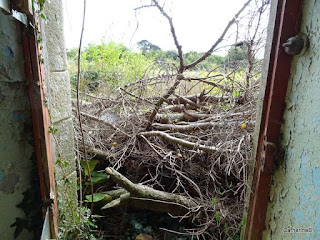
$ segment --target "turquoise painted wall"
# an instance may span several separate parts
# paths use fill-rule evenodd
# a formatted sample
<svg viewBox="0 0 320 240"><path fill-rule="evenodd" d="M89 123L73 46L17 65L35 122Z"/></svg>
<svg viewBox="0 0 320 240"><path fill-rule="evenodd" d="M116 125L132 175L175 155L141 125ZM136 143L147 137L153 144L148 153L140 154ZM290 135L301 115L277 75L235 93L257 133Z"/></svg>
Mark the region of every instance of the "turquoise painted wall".
<svg viewBox="0 0 320 240"><path fill-rule="evenodd" d="M310 38L310 49L305 55L295 57L293 61L287 95L286 104L286 110L284 116L284 122L282 128L282 145L286 152L285 158L278 165L272 180L272 184L266 222L266 229L264 233L264 239L292 239L296 240L309 239L311 240L320 239L320 1L314 0L305 0L304 5L301 32L306 33ZM293 233L292 231L297 228L303 228L303 231L313 231L306 233ZM291 230L291 234L285 231Z"/></svg>

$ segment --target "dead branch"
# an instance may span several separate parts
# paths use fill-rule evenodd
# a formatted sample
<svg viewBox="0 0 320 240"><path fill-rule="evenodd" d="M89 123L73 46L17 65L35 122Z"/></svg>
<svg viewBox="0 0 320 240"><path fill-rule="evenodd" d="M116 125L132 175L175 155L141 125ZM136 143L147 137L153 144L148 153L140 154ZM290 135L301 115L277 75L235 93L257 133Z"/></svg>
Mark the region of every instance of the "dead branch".
<svg viewBox="0 0 320 240"><path fill-rule="evenodd" d="M157 114L155 118L155 121L161 123L165 123L178 122L183 121L194 122L200 119L198 116L192 116L192 114L180 113L173 113L167 114L169 113L164 113L162 114Z"/></svg>
<svg viewBox="0 0 320 240"><path fill-rule="evenodd" d="M103 120L89 114L82 112L81 111L81 115L82 115L91 119L98 122L106 125L118 131L127 137L130 137L130 135L126 133L116 126L107 121Z"/></svg>
<svg viewBox="0 0 320 240"><path fill-rule="evenodd" d="M197 123L185 125L166 124L156 123L153 124L152 127L157 130L166 131L166 130L182 132L190 132L198 130L203 130L211 128L220 127L226 127L226 124L230 125L235 123L231 122L226 123L224 122L205 122L203 123Z"/></svg>
<svg viewBox="0 0 320 240"><path fill-rule="evenodd" d="M115 199L111 201L101 208L101 209L105 210L104 209L115 207L118 206L122 204L128 200L129 200L130 196L130 193L124 190L123 193L122 193Z"/></svg>
<svg viewBox="0 0 320 240"><path fill-rule="evenodd" d="M182 109L183 107L188 110L196 110L197 108L188 104L183 105L179 104L180 105L173 105L164 107L159 110L159 114L160 113L178 112L179 113L183 111ZM197 105L199 105L198 103Z"/></svg>
<svg viewBox="0 0 320 240"><path fill-rule="evenodd" d="M180 83L181 79L183 79L183 76L180 74L179 73L176 77L176 80L173 85L167 92L166 94L159 99L155 105L155 107L150 116L148 120L147 126L146 129L149 130L153 122L155 117L163 103L172 95Z"/></svg>
<svg viewBox="0 0 320 240"><path fill-rule="evenodd" d="M93 148L89 148L88 147L87 152L96 156L99 158L104 159L114 159L114 154L109 151L103 151L99 149Z"/></svg>
<svg viewBox="0 0 320 240"><path fill-rule="evenodd" d="M228 150L219 149L215 147L211 146L207 146L200 144L190 142L183 139L180 139L172 136L166 133L159 131L150 131L148 132L143 132L138 135L141 135L147 137L160 137L172 143L174 143L190 149L199 150L201 150L205 152L228 152Z"/></svg>
<svg viewBox="0 0 320 240"><path fill-rule="evenodd" d="M204 60L211 55L218 45L221 43L229 29L235 22L239 16L250 3L253 0L248 0L238 12L237 12L232 20L230 20L226 27L218 39L205 54L198 59L191 63L185 66L185 70L192 68Z"/></svg>
<svg viewBox="0 0 320 240"><path fill-rule="evenodd" d="M133 98L138 99L148 103L152 105L153 105L153 102L149 101L151 100L145 99L143 98L135 95L131 93L124 89L125 88L120 87L119 89L132 97L135 97Z"/></svg>
<svg viewBox="0 0 320 240"><path fill-rule="evenodd" d="M184 104L188 104L196 108L197 109L201 107L196 103L192 101L187 98L183 97L185 96L180 96L177 94L172 94L175 96L179 99L183 100Z"/></svg>
<svg viewBox="0 0 320 240"><path fill-rule="evenodd" d="M186 78L185 80L193 81L197 81L202 82L215 87L227 92L232 93L233 91L233 90L226 86L221 85L217 83L206 80L211 78L213 77L207 77L205 78Z"/></svg>
<svg viewBox="0 0 320 240"><path fill-rule="evenodd" d="M187 111L183 106L182 110L185 115L187 115L187 116L195 121L206 118L210 117L212 115L201 113L192 112L192 113Z"/></svg>
<svg viewBox="0 0 320 240"><path fill-rule="evenodd" d="M182 98L170 98L166 100L166 103L171 105L180 104L187 104L187 102L183 99L187 99L193 102L198 104L202 102L213 103L224 101L228 100L229 98L228 96L224 96L220 97L210 95L198 94L194 94L196 95L185 96Z"/></svg>
<svg viewBox="0 0 320 240"><path fill-rule="evenodd" d="M180 61L180 65L179 68L178 73L182 74L184 70L185 66L184 65L184 61L183 56L182 47L179 43L176 34L175 29L173 24L172 19L164 10L163 7L160 6L157 0L152 0L153 2L159 10L163 16L167 19L170 25L170 28L175 45L178 51L178 56Z"/></svg>

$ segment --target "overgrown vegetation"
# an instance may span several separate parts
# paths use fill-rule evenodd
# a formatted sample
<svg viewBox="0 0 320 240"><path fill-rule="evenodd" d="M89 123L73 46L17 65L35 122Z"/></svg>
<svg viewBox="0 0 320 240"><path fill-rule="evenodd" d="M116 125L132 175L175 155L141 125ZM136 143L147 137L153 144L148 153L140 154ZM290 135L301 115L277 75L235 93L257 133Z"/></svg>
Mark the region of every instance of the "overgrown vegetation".
<svg viewBox="0 0 320 240"><path fill-rule="evenodd" d="M89 230L90 234L107 239L140 239L138 234L146 234L151 239L239 239L241 228L246 221L242 218L252 141L252 136L255 120L255 102L260 74L260 61L256 56L263 43L264 30L259 28L260 17L266 12L269 1L257 2L258 11L251 15L249 25L258 27L248 33L243 41L239 42L236 34L235 42L225 57L212 55L233 24L239 24L238 19L250 1L245 4L218 39L207 52L201 53L195 52L183 53L176 35L172 20L158 1L153 0L151 5L143 8L156 7L168 21L177 50L165 51L145 39L138 43L139 53L115 42L90 45L83 50L81 61L81 94L82 98L81 111L83 129L79 128L75 117L76 142L85 142L85 147L78 147L77 153L83 160L85 155L89 160L89 164L81 164L83 171L79 172L80 194L87 203L94 202L94 213L98 220L98 228ZM70 74L74 87L77 79L77 49L73 49L68 52ZM159 219L164 219L172 224L163 224ZM76 230L74 237L79 235Z"/></svg>
<svg viewBox="0 0 320 240"><path fill-rule="evenodd" d="M148 68L152 67L154 72L163 69L163 65L170 64L174 65L178 64L178 52L173 50L165 51L161 50L158 46L154 45L147 40L143 40L137 44L141 51L135 52L121 44L113 42L97 44L98 45L91 44L84 49L82 53L81 64L82 73L81 80L82 90L90 93L107 95L114 88L118 86L124 86L146 76ZM193 70L207 72L222 64L227 64L236 60L243 60L245 55L241 47L238 47L225 57L214 55L209 56L205 61L196 66ZM77 54L78 48L68 50L67 55L69 63L69 69L72 86L75 89L77 77ZM184 58L187 64L193 62L204 54L193 51L184 54ZM237 51L236 59L234 56ZM150 76L155 73L149 73ZM140 44L144 41L144 45Z"/></svg>

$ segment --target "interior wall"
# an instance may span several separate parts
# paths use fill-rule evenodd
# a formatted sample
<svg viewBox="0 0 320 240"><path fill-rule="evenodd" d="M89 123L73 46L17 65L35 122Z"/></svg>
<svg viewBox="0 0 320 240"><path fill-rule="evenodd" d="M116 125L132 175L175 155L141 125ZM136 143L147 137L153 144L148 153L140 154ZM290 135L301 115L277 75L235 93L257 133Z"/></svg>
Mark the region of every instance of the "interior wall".
<svg viewBox="0 0 320 240"><path fill-rule="evenodd" d="M34 145L31 115L29 104L27 83L25 73L22 40L20 30L20 24L16 19L6 15L0 10L0 238L7 240L14 239L14 235L15 227L9 227L19 218L24 219L26 216L22 209L15 206L23 201L23 193L29 188L31 183L38 176L33 176L31 173L36 166L36 161L34 153ZM17 239L32 239L32 235L24 229Z"/></svg>

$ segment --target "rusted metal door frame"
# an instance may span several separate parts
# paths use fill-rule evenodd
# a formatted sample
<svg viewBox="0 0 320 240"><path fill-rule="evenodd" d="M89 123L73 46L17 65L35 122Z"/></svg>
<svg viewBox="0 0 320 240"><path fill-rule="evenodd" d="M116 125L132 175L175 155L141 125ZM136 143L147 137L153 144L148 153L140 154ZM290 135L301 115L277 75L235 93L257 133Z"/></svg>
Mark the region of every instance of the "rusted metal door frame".
<svg viewBox="0 0 320 240"><path fill-rule="evenodd" d="M245 239L254 240L262 239L265 226L265 221L268 204L272 175L274 171L276 160L276 154L279 149L280 133L283 115L285 108L285 102L287 89L291 66L292 57L286 54L281 46L288 38L294 36L299 33L300 27L303 0L279 0L277 6L273 39L267 76L265 93L262 112L260 129L252 185L252 192L250 196L250 200L245 231Z"/></svg>
<svg viewBox="0 0 320 240"><path fill-rule="evenodd" d="M25 59L25 66L28 83L30 104L31 109L35 142L35 146L37 158L37 164L40 182L41 197L43 204L43 216L45 217L47 209L49 209L49 216L52 238L56 238L58 234L58 211L56 193L56 187L54 172L54 167L51 140L49 131L50 123L50 115L48 110L46 101L45 74L41 52L37 38L36 31L40 31L40 25L38 21L37 30L30 26L28 27L21 25Z"/></svg>

